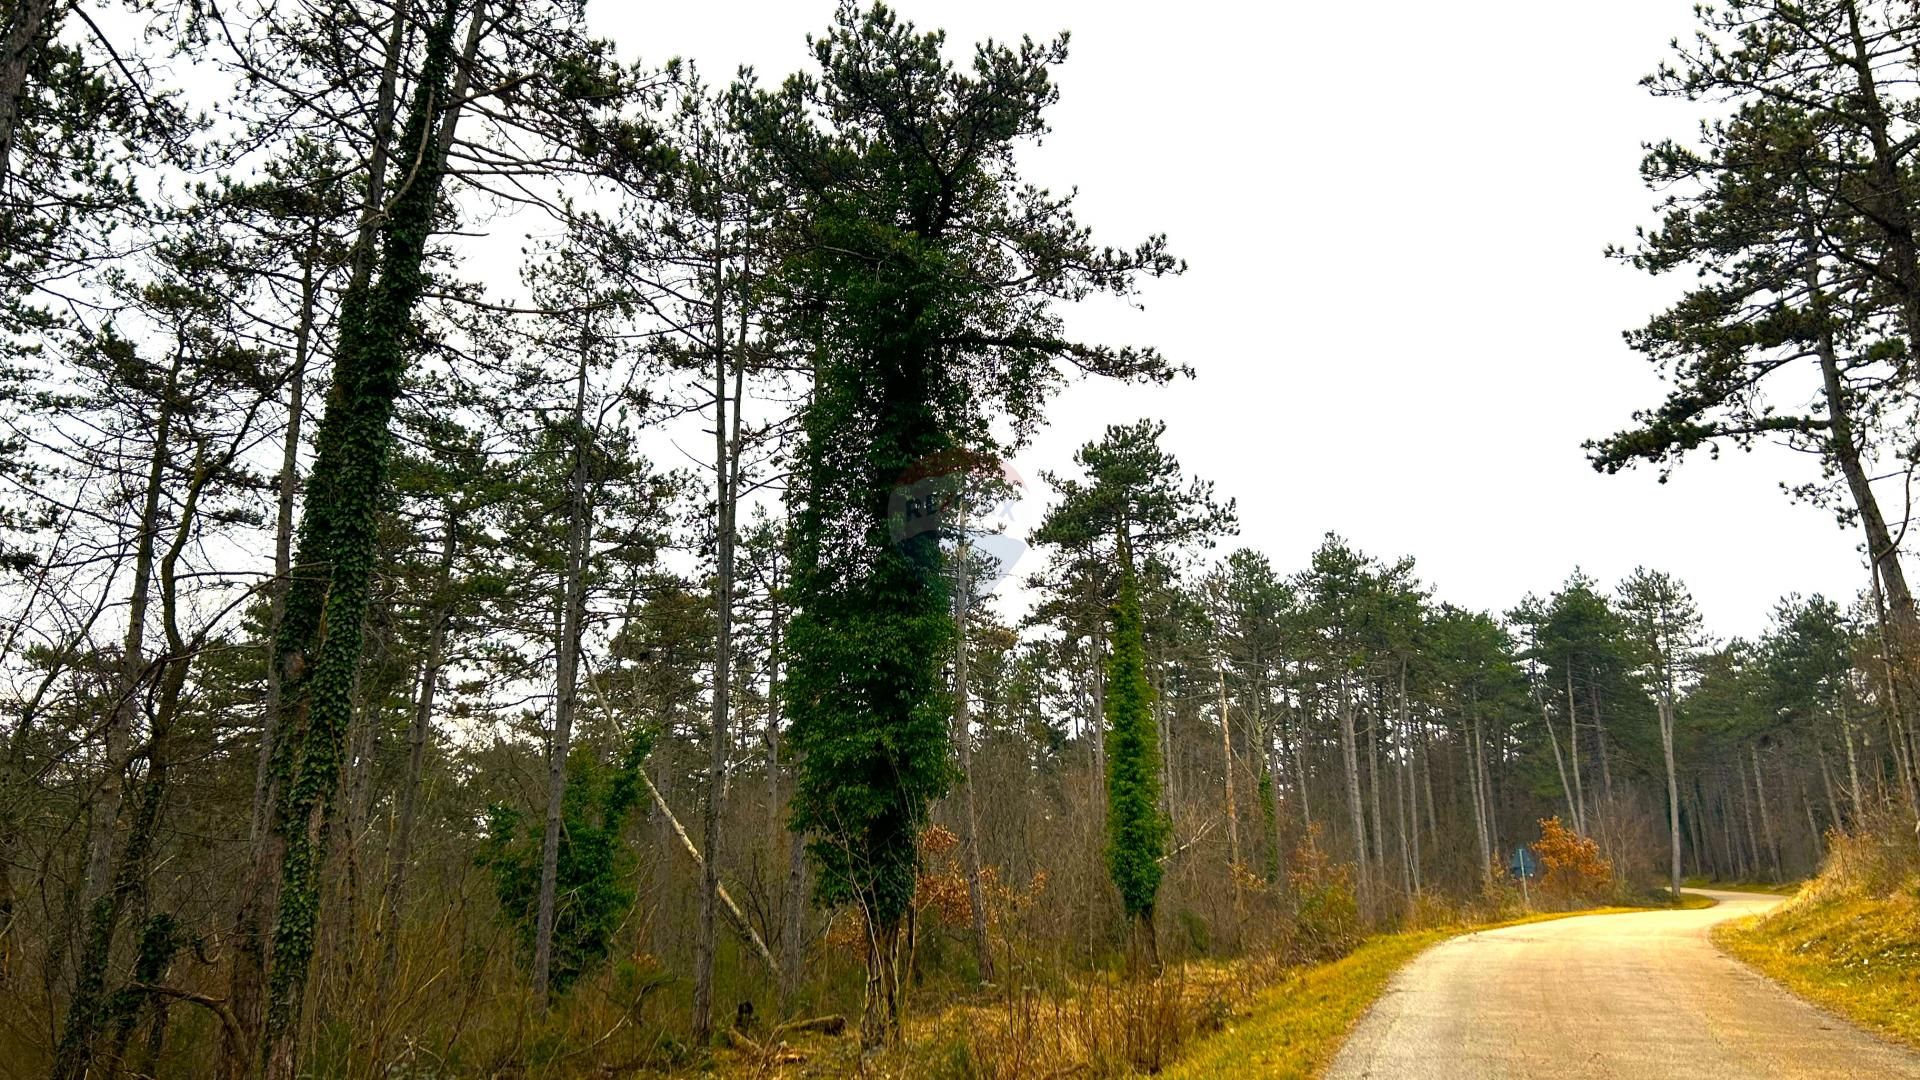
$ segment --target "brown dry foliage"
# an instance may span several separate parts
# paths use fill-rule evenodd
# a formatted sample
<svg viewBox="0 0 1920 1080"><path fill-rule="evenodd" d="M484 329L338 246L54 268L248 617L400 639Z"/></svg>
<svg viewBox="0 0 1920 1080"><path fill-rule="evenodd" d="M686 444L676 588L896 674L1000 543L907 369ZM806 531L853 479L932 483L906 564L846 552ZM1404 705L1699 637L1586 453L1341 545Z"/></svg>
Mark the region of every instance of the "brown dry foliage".
<svg viewBox="0 0 1920 1080"><path fill-rule="evenodd" d="M1563 904L1593 903L1605 899L1612 893L1614 881L1612 864L1602 856L1596 841L1567 827L1556 816L1540 820L1541 838L1533 847L1545 871L1540 889L1545 896Z"/></svg>

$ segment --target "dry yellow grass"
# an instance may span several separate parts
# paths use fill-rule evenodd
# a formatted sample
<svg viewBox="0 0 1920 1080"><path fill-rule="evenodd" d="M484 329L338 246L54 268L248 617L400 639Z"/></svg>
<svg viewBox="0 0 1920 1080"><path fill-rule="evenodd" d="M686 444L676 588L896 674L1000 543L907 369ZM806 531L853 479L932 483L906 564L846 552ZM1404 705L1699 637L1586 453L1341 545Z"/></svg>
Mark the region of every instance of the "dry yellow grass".
<svg viewBox="0 0 1920 1080"><path fill-rule="evenodd" d="M1496 923L1414 931L1372 938L1342 960L1301 970L1261 994L1253 1004L1250 1017L1220 1035L1204 1041L1165 1075L1170 1080L1226 1080L1230 1078L1285 1080L1317 1076L1332 1060L1354 1025L1385 988L1392 975L1421 952L1438 942L1467 932L1582 915L1642 910L1631 908L1603 908L1586 911L1541 914Z"/></svg>
<svg viewBox="0 0 1920 1080"><path fill-rule="evenodd" d="M1920 925L1920 882L1910 881L1887 896L1816 889L1766 915L1733 921L1716 929L1716 942L1731 953L1804 997L1897 1040L1920 1048Z"/></svg>

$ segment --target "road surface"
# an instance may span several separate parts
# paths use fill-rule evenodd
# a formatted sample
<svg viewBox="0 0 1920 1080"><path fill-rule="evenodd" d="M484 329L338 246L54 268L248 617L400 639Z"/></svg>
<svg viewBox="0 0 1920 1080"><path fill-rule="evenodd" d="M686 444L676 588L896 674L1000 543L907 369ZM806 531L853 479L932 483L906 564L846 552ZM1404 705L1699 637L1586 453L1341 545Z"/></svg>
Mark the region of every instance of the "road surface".
<svg viewBox="0 0 1920 1080"><path fill-rule="evenodd" d="M1714 908L1585 916L1469 934L1437 945L1404 968L1357 1027L1330 1069L1329 1077L1455 1080L1470 1078L1601 1078L1675 1080L1686 1078L1920 1078L1920 1054L1891 1045L1796 997L1717 950L1708 938L1712 924L1768 909L1779 897L1708 891L1719 903Z"/></svg>

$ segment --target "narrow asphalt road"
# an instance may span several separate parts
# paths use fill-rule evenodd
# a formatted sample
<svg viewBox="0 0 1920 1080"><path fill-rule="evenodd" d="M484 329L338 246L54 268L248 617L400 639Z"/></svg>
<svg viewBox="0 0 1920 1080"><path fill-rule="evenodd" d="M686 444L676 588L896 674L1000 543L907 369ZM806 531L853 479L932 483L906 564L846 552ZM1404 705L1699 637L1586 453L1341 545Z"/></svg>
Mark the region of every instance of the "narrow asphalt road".
<svg viewBox="0 0 1920 1080"><path fill-rule="evenodd" d="M1470 1078L1607 1078L1667 1080L1686 1078L1920 1078L1920 1054L1889 1044L1788 993L1716 949L1708 937L1714 923L1766 910L1780 897L1708 891L1719 903L1715 908L1586 916L1475 933L1440 943L1400 971L1354 1032L1330 1069L1329 1077L1455 1080Z"/></svg>

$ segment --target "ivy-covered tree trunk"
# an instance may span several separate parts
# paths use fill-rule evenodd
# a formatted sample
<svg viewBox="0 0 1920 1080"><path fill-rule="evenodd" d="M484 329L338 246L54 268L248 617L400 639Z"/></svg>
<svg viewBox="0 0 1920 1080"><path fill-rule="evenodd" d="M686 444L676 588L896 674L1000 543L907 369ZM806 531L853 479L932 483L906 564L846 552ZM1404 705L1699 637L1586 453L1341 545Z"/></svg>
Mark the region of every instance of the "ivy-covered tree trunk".
<svg viewBox="0 0 1920 1080"><path fill-rule="evenodd" d="M1154 915L1168 825L1160 810L1160 750L1145 662L1144 623L1134 574L1123 557L1119 593L1113 608L1113 629L1107 671L1106 719L1109 729L1108 756L1108 867L1132 927L1129 963L1136 971L1143 962L1151 970L1159 967Z"/></svg>
<svg viewBox="0 0 1920 1080"><path fill-rule="evenodd" d="M428 29L426 60L399 143L410 156L407 182L396 194L380 227L379 270L363 285L356 283L342 299L333 381L319 428L296 559L274 657L283 693L271 768L280 794L272 823L281 868L272 936L264 1036L258 1051L260 1067L271 1080L291 1080L317 920L331 806L341 767L375 555L377 510L386 479L390 419L408 358L406 339L425 280L423 264L444 174L444 163L465 82L455 76L453 37L460 4L449 2ZM476 13L469 44L478 36L481 13Z"/></svg>
<svg viewBox="0 0 1920 1080"><path fill-rule="evenodd" d="M862 1045L874 1049L898 1038L902 930L918 884L918 840L931 800L945 793L950 776L947 704L942 667L952 645L953 627L937 534L928 532L895 543L888 528L889 488L911 464L933 452L939 431L925 421L924 392L912 389L916 375L896 370L875 381L907 392L858 409L858 416L881 418L867 454L847 462L827 432L852 426L847 409L865 388L847 384L868 376L822 378L808 420L807 500L797 532L794 584L797 613L790 626L786 693L800 769L794 824L810 832L823 897L852 904L867 923L867 992L861 1025ZM837 520L844 527L862 527L854 547L826 523Z"/></svg>

